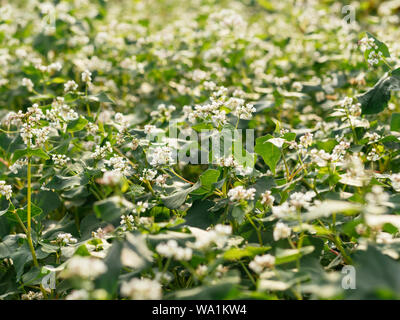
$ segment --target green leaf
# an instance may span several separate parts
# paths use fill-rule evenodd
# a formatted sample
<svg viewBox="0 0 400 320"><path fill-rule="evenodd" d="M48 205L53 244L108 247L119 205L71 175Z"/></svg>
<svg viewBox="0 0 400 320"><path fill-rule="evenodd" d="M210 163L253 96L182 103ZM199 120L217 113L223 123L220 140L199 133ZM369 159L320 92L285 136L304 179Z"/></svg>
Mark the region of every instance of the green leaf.
<svg viewBox="0 0 400 320"><path fill-rule="evenodd" d="M147 246L146 241L144 236L140 234L136 234L128 233L125 241L123 247L121 254L121 262L123 266L127 267L132 268L136 271L141 270L149 266L153 260L153 254Z"/></svg>
<svg viewBox="0 0 400 320"><path fill-rule="evenodd" d="M45 214L49 213L55 210L60 207L61 203L60 199L57 193L51 191L45 190L41 190L39 193L34 195L33 200L37 206L41 208Z"/></svg>
<svg viewBox="0 0 400 320"><path fill-rule="evenodd" d="M231 214L233 219L240 225L244 222L246 213L240 205L238 206L234 206L232 211Z"/></svg>
<svg viewBox="0 0 400 320"><path fill-rule="evenodd" d="M270 135L266 135L268 136L261 137L256 139L255 152L260 155L261 155L265 163L270 167L271 171L275 174L276 165L277 165L281 157L281 152L279 148L273 144L267 141L272 138L274 137Z"/></svg>
<svg viewBox="0 0 400 320"><path fill-rule="evenodd" d="M38 95L37 95L29 97L29 100L34 103L53 99L55 98L55 96L51 94L40 94Z"/></svg>
<svg viewBox="0 0 400 320"><path fill-rule="evenodd" d="M261 247L248 246L244 248L232 248L226 251L223 255L224 259L233 261L235 260L239 260L245 257L247 257L251 259L257 255L260 255L271 249L271 247L265 247L267 246Z"/></svg>
<svg viewBox="0 0 400 320"><path fill-rule="evenodd" d="M107 272L103 274L98 278L96 280L96 286L104 289L111 294L113 294L117 291L118 287L118 278L121 272L122 267L121 258L121 254L123 245L122 241L114 241L112 246L109 250L106 257L105 256L104 262L107 267Z"/></svg>
<svg viewBox="0 0 400 320"><path fill-rule="evenodd" d="M165 206L170 209L176 209L182 205L185 201L187 196L192 192L197 189L202 185L199 181L197 183L190 187L186 189L181 190L169 196L161 198Z"/></svg>
<svg viewBox="0 0 400 320"><path fill-rule="evenodd" d="M24 223L27 222L27 206L24 207L16 210L16 212L20 218ZM41 214L43 212L41 208L38 207L32 203L31 206L31 217L34 217ZM10 209L6 214L7 219L10 221L17 223L19 222L15 214Z"/></svg>
<svg viewBox="0 0 400 320"><path fill-rule="evenodd" d="M378 291L383 290L387 290L398 297L400 297L400 266L398 262L383 254L375 247L369 244L367 251L357 251L353 258L355 268L356 284L356 289L352 290L348 290L349 298L352 299L374 299L378 298Z"/></svg>
<svg viewBox="0 0 400 320"><path fill-rule="evenodd" d="M13 161L15 161L23 157L37 157L41 158L45 160L50 159L49 155L44 151L41 149L18 149L14 152Z"/></svg>
<svg viewBox="0 0 400 320"><path fill-rule="evenodd" d="M52 179L46 186L46 188L51 189L58 190L62 190L76 186L82 186L88 184L89 180L87 176L84 173L73 176L68 176L66 177L58 175L55 175Z"/></svg>
<svg viewBox="0 0 400 320"><path fill-rule="evenodd" d="M398 68L394 70L391 72L391 75L395 77L400 79L400 68Z"/></svg>
<svg viewBox="0 0 400 320"><path fill-rule="evenodd" d="M218 223L219 216L214 213L208 210L214 205L214 202L207 200L203 201L199 200L195 200L185 217L186 224L192 227L197 227L203 229L207 229L210 225Z"/></svg>
<svg viewBox="0 0 400 320"><path fill-rule="evenodd" d="M275 259L276 257L275 264L278 265L283 264L295 261L296 260L304 255L308 254L314 251L314 246L304 246L306 247L302 247L300 250L294 249L283 249L279 248L277 249Z"/></svg>
<svg viewBox="0 0 400 320"><path fill-rule="evenodd" d="M235 276L224 277L224 279L214 284L210 285L206 285L190 289L180 290L173 293L166 297L166 299L183 300L214 300L229 299L233 295L236 288L240 281L240 277L235 275Z"/></svg>
<svg viewBox="0 0 400 320"><path fill-rule="evenodd" d="M0 217L7 213L8 211L12 211L11 212L15 210L15 208L13 204L11 203L9 203L6 208L0 211Z"/></svg>
<svg viewBox="0 0 400 320"><path fill-rule="evenodd" d="M120 216L125 213L126 209L130 207L130 203L121 197L115 196L110 198L95 202L94 205L94 211L97 217L105 221L110 222L114 222L122 217Z"/></svg>
<svg viewBox="0 0 400 320"><path fill-rule="evenodd" d="M67 130L69 132L76 132L82 130L87 125L88 121L88 120L82 117L79 117L79 118L68 123Z"/></svg>
<svg viewBox="0 0 400 320"><path fill-rule="evenodd" d="M200 195L209 193L210 192L214 189L213 184L217 182L220 175L220 171L215 169L207 169L200 177L201 187L198 189L193 191L192 194L196 194Z"/></svg>
<svg viewBox="0 0 400 320"><path fill-rule="evenodd" d="M391 118L391 122L390 129L392 131L396 131L400 132L400 113L393 113Z"/></svg>
<svg viewBox="0 0 400 320"><path fill-rule="evenodd" d="M90 252L88 250L87 246L84 244L81 245L75 250L74 255L77 255L85 257L86 256L90 256Z"/></svg>
<svg viewBox="0 0 400 320"><path fill-rule="evenodd" d="M90 95L86 98L90 101L106 103L115 103L106 93L102 92L96 95Z"/></svg>
<svg viewBox="0 0 400 320"><path fill-rule="evenodd" d="M376 114L382 111L386 108L391 97L391 89L397 84L399 80L394 77L383 76L375 85L375 86L363 94L359 95L357 98L361 104L362 108L362 114Z"/></svg>

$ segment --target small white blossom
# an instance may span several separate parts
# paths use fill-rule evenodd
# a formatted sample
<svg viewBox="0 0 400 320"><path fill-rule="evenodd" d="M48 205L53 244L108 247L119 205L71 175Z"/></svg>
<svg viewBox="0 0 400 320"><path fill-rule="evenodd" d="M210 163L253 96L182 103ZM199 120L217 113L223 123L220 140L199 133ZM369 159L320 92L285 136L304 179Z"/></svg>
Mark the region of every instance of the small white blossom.
<svg viewBox="0 0 400 320"><path fill-rule="evenodd" d="M22 300L40 300L44 299L43 293L41 292L36 292L30 291L26 294L23 294L21 297Z"/></svg>
<svg viewBox="0 0 400 320"><path fill-rule="evenodd" d="M300 143L304 149L312 145L313 139L313 134L312 134L308 132L301 137L300 138Z"/></svg>
<svg viewBox="0 0 400 320"><path fill-rule="evenodd" d="M192 249L179 247L177 241L175 240L169 240L169 241L165 243L161 243L157 245L156 250L160 255L170 258L174 258L176 260L190 260L192 257Z"/></svg>
<svg viewBox="0 0 400 320"><path fill-rule="evenodd" d="M7 185L5 181L3 180L1 180L0 183L0 194L6 198L8 201L11 198L12 194L12 189L11 185Z"/></svg>
<svg viewBox="0 0 400 320"><path fill-rule="evenodd" d="M266 206L272 206L274 202L275 198L271 195L271 191L268 190L262 194L261 203L262 204Z"/></svg>
<svg viewBox="0 0 400 320"><path fill-rule="evenodd" d="M274 240L277 241L280 239L284 239L289 237L291 234L291 228L289 227L285 224L281 222L278 222L275 227L273 233Z"/></svg>
<svg viewBox="0 0 400 320"><path fill-rule="evenodd" d="M249 263L249 268L253 270L255 273L259 274L267 268L270 268L274 266L275 264L275 257L269 254L265 254L267 255L257 256Z"/></svg>
<svg viewBox="0 0 400 320"><path fill-rule="evenodd" d="M162 295L162 289L160 283L154 280L146 279L139 279L135 278L127 282L123 282L121 288L121 294L124 296L134 300L157 300L161 299Z"/></svg>
<svg viewBox="0 0 400 320"><path fill-rule="evenodd" d="M255 192L256 194L256 189L254 188L250 188L246 190L243 186L239 186L229 190L228 195L231 201L236 202L236 201L249 200L254 200Z"/></svg>
<svg viewBox="0 0 400 320"><path fill-rule="evenodd" d="M64 166L70 161L70 158L63 154L53 154L52 157L52 159L55 165Z"/></svg>
<svg viewBox="0 0 400 320"><path fill-rule="evenodd" d="M90 83L92 80L91 75L92 77L92 73L88 70L84 70L81 75L81 80L86 83Z"/></svg>
<svg viewBox="0 0 400 320"><path fill-rule="evenodd" d="M122 180L123 176L121 172L117 170L113 170L109 171L105 171L102 178L97 181L101 184L113 186L117 185Z"/></svg>
<svg viewBox="0 0 400 320"><path fill-rule="evenodd" d="M28 91L31 92L33 91L34 85L32 81L28 78L23 78L22 81L22 85L27 88Z"/></svg>
<svg viewBox="0 0 400 320"><path fill-rule="evenodd" d="M75 81L71 80L67 81L64 85L64 90L67 94L67 92L76 91L78 89L78 85Z"/></svg>
<svg viewBox="0 0 400 320"><path fill-rule="evenodd" d="M99 259L88 257L74 256L67 262L67 266L65 271L63 275L66 277L76 277L93 279L100 275L105 273L107 271L107 267L103 261Z"/></svg>
<svg viewBox="0 0 400 320"><path fill-rule="evenodd" d="M69 244L73 244L77 243L77 239L73 237L70 233L59 233L56 239L51 242L56 243L57 243L62 246L69 245Z"/></svg>

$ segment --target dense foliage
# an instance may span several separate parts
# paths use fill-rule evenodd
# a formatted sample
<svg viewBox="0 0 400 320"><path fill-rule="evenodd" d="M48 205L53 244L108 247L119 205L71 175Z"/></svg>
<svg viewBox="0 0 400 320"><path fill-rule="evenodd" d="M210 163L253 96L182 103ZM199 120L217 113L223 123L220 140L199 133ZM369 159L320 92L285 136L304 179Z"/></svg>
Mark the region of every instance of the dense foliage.
<svg viewBox="0 0 400 320"><path fill-rule="evenodd" d="M0 299L335 299L400 298L400 150L400 109L397 94L400 82L399 1L360 1L347 8L355 12L355 22L344 18L342 1L219 0L110 1L100 0L2 1L0 8L0 276ZM202 164L174 160L175 153L196 150L196 157L205 151L200 141L212 138L225 142L222 132L234 132L238 129L251 129L254 134L254 147L236 136L229 143L228 153L220 155L214 150ZM209 129L210 136L188 140L191 135Z"/></svg>

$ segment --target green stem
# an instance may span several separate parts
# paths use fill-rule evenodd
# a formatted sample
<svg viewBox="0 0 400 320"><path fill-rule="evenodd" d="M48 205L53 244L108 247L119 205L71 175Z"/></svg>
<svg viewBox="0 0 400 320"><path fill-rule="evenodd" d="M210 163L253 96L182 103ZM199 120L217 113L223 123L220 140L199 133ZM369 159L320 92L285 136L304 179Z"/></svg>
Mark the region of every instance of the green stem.
<svg viewBox="0 0 400 320"><path fill-rule="evenodd" d="M181 176L177 173L171 168L169 170L176 176L180 179L190 184L194 185L194 183L190 181L189 181Z"/></svg>
<svg viewBox="0 0 400 320"><path fill-rule="evenodd" d="M339 250L340 251L344 261L347 264L353 264L352 259L348 255L346 251L342 245L340 237L337 235L335 235L333 239L335 245Z"/></svg>
<svg viewBox="0 0 400 320"><path fill-rule="evenodd" d="M31 233L31 190L32 192L31 185L31 157L28 157L27 176L28 181L27 198L27 225L26 232L28 243L32 256L35 267L39 267L38 261L37 260L35 251L32 240Z"/></svg>
<svg viewBox="0 0 400 320"><path fill-rule="evenodd" d="M249 278L255 287L257 286L256 282L252 275L251 274L243 263L244 262L239 261L239 262L243 268Z"/></svg>
<svg viewBox="0 0 400 320"><path fill-rule="evenodd" d="M263 246L262 235L261 237L260 229L255 225L253 220L252 219L248 213L246 216L248 219L251 225L253 226L256 231L258 239L260 246Z"/></svg>
<svg viewBox="0 0 400 320"><path fill-rule="evenodd" d="M285 166L286 174L286 179L288 183L291 179L289 170L288 165L285 158L285 155L282 149L281 152L281 153L283 161Z"/></svg>

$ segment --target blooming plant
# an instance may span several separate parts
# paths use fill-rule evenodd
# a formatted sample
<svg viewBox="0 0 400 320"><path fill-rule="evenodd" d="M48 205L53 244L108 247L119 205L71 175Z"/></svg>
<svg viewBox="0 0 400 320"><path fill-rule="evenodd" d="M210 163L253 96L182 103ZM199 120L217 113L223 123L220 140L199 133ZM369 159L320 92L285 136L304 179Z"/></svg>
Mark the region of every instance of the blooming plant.
<svg viewBox="0 0 400 320"><path fill-rule="evenodd" d="M295 299L400 298L400 235L400 109L397 94L400 82L399 1L372 1L356 8L358 21L344 22L339 1L164 0L156 1L92 1L72 0L48 1L2 1L0 17L0 299ZM355 290L342 285L342 267L352 265L355 269Z"/></svg>

